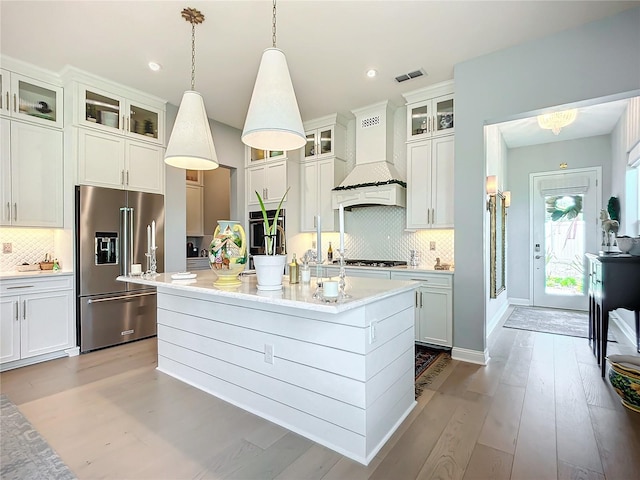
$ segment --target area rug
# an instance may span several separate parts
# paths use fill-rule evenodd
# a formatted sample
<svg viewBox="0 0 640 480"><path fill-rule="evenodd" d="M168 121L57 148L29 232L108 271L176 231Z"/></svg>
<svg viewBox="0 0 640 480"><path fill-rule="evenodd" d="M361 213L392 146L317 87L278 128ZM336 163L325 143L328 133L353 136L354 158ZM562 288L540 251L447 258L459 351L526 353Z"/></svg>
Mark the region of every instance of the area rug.
<svg viewBox="0 0 640 480"><path fill-rule="evenodd" d="M5 480L22 480L26 479L59 480L76 479L74 475L56 453L33 427L6 395L0 395L0 479Z"/></svg>
<svg viewBox="0 0 640 480"><path fill-rule="evenodd" d="M505 322L504 327L509 328L533 331L578 337L588 338L589 320L588 313L580 311L555 309L536 307L525 307L517 306ZM608 341L616 341L610 330L608 333Z"/></svg>
<svg viewBox="0 0 640 480"><path fill-rule="evenodd" d="M449 363L451 358L449 352L444 350L434 349L421 345L415 344L415 398L419 397L425 387L431 384L435 378Z"/></svg>

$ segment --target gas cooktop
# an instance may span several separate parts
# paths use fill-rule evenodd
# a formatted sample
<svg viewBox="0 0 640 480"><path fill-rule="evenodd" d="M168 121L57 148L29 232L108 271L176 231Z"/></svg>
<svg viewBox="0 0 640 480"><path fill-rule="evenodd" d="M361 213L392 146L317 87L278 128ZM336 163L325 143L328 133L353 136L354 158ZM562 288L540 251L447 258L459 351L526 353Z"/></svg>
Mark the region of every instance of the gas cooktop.
<svg viewBox="0 0 640 480"><path fill-rule="evenodd" d="M373 260L351 259L345 259L345 264L349 266L355 266L378 267L386 268L398 266L407 265L407 261L385 260ZM335 264L339 263L339 261L332 262Z"/></svg>

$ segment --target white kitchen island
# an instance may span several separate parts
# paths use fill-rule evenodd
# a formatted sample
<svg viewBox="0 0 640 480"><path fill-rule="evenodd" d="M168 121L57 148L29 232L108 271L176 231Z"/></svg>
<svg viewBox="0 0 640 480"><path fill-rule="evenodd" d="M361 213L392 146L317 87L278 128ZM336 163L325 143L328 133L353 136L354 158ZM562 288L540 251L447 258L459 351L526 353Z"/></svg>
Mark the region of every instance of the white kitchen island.
<svg viewBox="0 0 640 480"><path fill-rule="evenodd" d="M242 277L242 285L233 290L222 290L212 285L216 277L213 271L199 271L196 280L172 280L170 274L161 274L150 280L137 277L118 277L119 280L155 286L158 294L158 369L185 382L302 435L363 464L368 464L416 404L414 397L414 291L418 284L414 282L347 277L348 293L353 297L336 303L327 303L312 298L316 285L289 285L286 280L281 292L261 292L256 289L255 276Z"/></svg>

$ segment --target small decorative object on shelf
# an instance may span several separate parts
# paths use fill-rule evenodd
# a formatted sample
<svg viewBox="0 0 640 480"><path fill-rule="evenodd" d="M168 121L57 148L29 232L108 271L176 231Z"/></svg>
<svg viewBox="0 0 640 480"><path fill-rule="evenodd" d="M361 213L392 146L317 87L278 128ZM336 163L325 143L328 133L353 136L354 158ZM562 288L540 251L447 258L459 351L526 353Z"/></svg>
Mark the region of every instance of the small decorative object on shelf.
<svg viewBox="0 0 640 480"><path fill-rule="evenodd" d="M327 255L327 259L330 264L333 260L333 251L331 242L329 242L329 245Z"/></svg>
<svg viewBox="0 0 640 480"><path fill-rule="evenodd" d="M289 283L291 284L295 284L299 283L299 266L296 259L296 255L297 254L293 253L292 261L289 265Z"/></svg>

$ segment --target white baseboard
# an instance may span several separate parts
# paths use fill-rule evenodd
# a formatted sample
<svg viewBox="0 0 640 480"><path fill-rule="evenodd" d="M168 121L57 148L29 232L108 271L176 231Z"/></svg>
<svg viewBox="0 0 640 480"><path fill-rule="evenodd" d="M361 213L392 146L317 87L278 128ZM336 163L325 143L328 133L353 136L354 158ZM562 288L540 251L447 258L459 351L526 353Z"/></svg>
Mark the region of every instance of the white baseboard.
<svg viewBox="0 0 640 480"><path fill-rule="evenodd" d="M614 322L623 334L633 346L636 346L636 334L635 329L631 326L618 315L616 311L611 311L609 315L610 315L610 319Z"/></svg>
<svg viewBox="0 0 640 480"><path fill-rule="evenodd" d="M487 338L500 323L505 313L510 306L509 302L505 302L502 306L487 323L487 329L486 334Z"/></svg>
<svg viewBox="0 0 640 480"><path fill-rule="evenodd" d="M65 350L65 352L69 357L78 356L79 354L79 346L78 346Z"/></svg>
<svg viewBox="0 0 640 480"><path fill-rule="evenodd" d="M510 305L529 306L531 306L531 302L530 299L526 298L517 298L511 297L508 299Z"/></svg>
<svg viewBox="0 0 640 480"><path fill-rule="evenodd" d="M473 350L465 349L457 347L453 347L451 355L452 359L466 362L471 363L483 365L487 365L489 361L489 356L487 348L484 352Z"/></svg>

